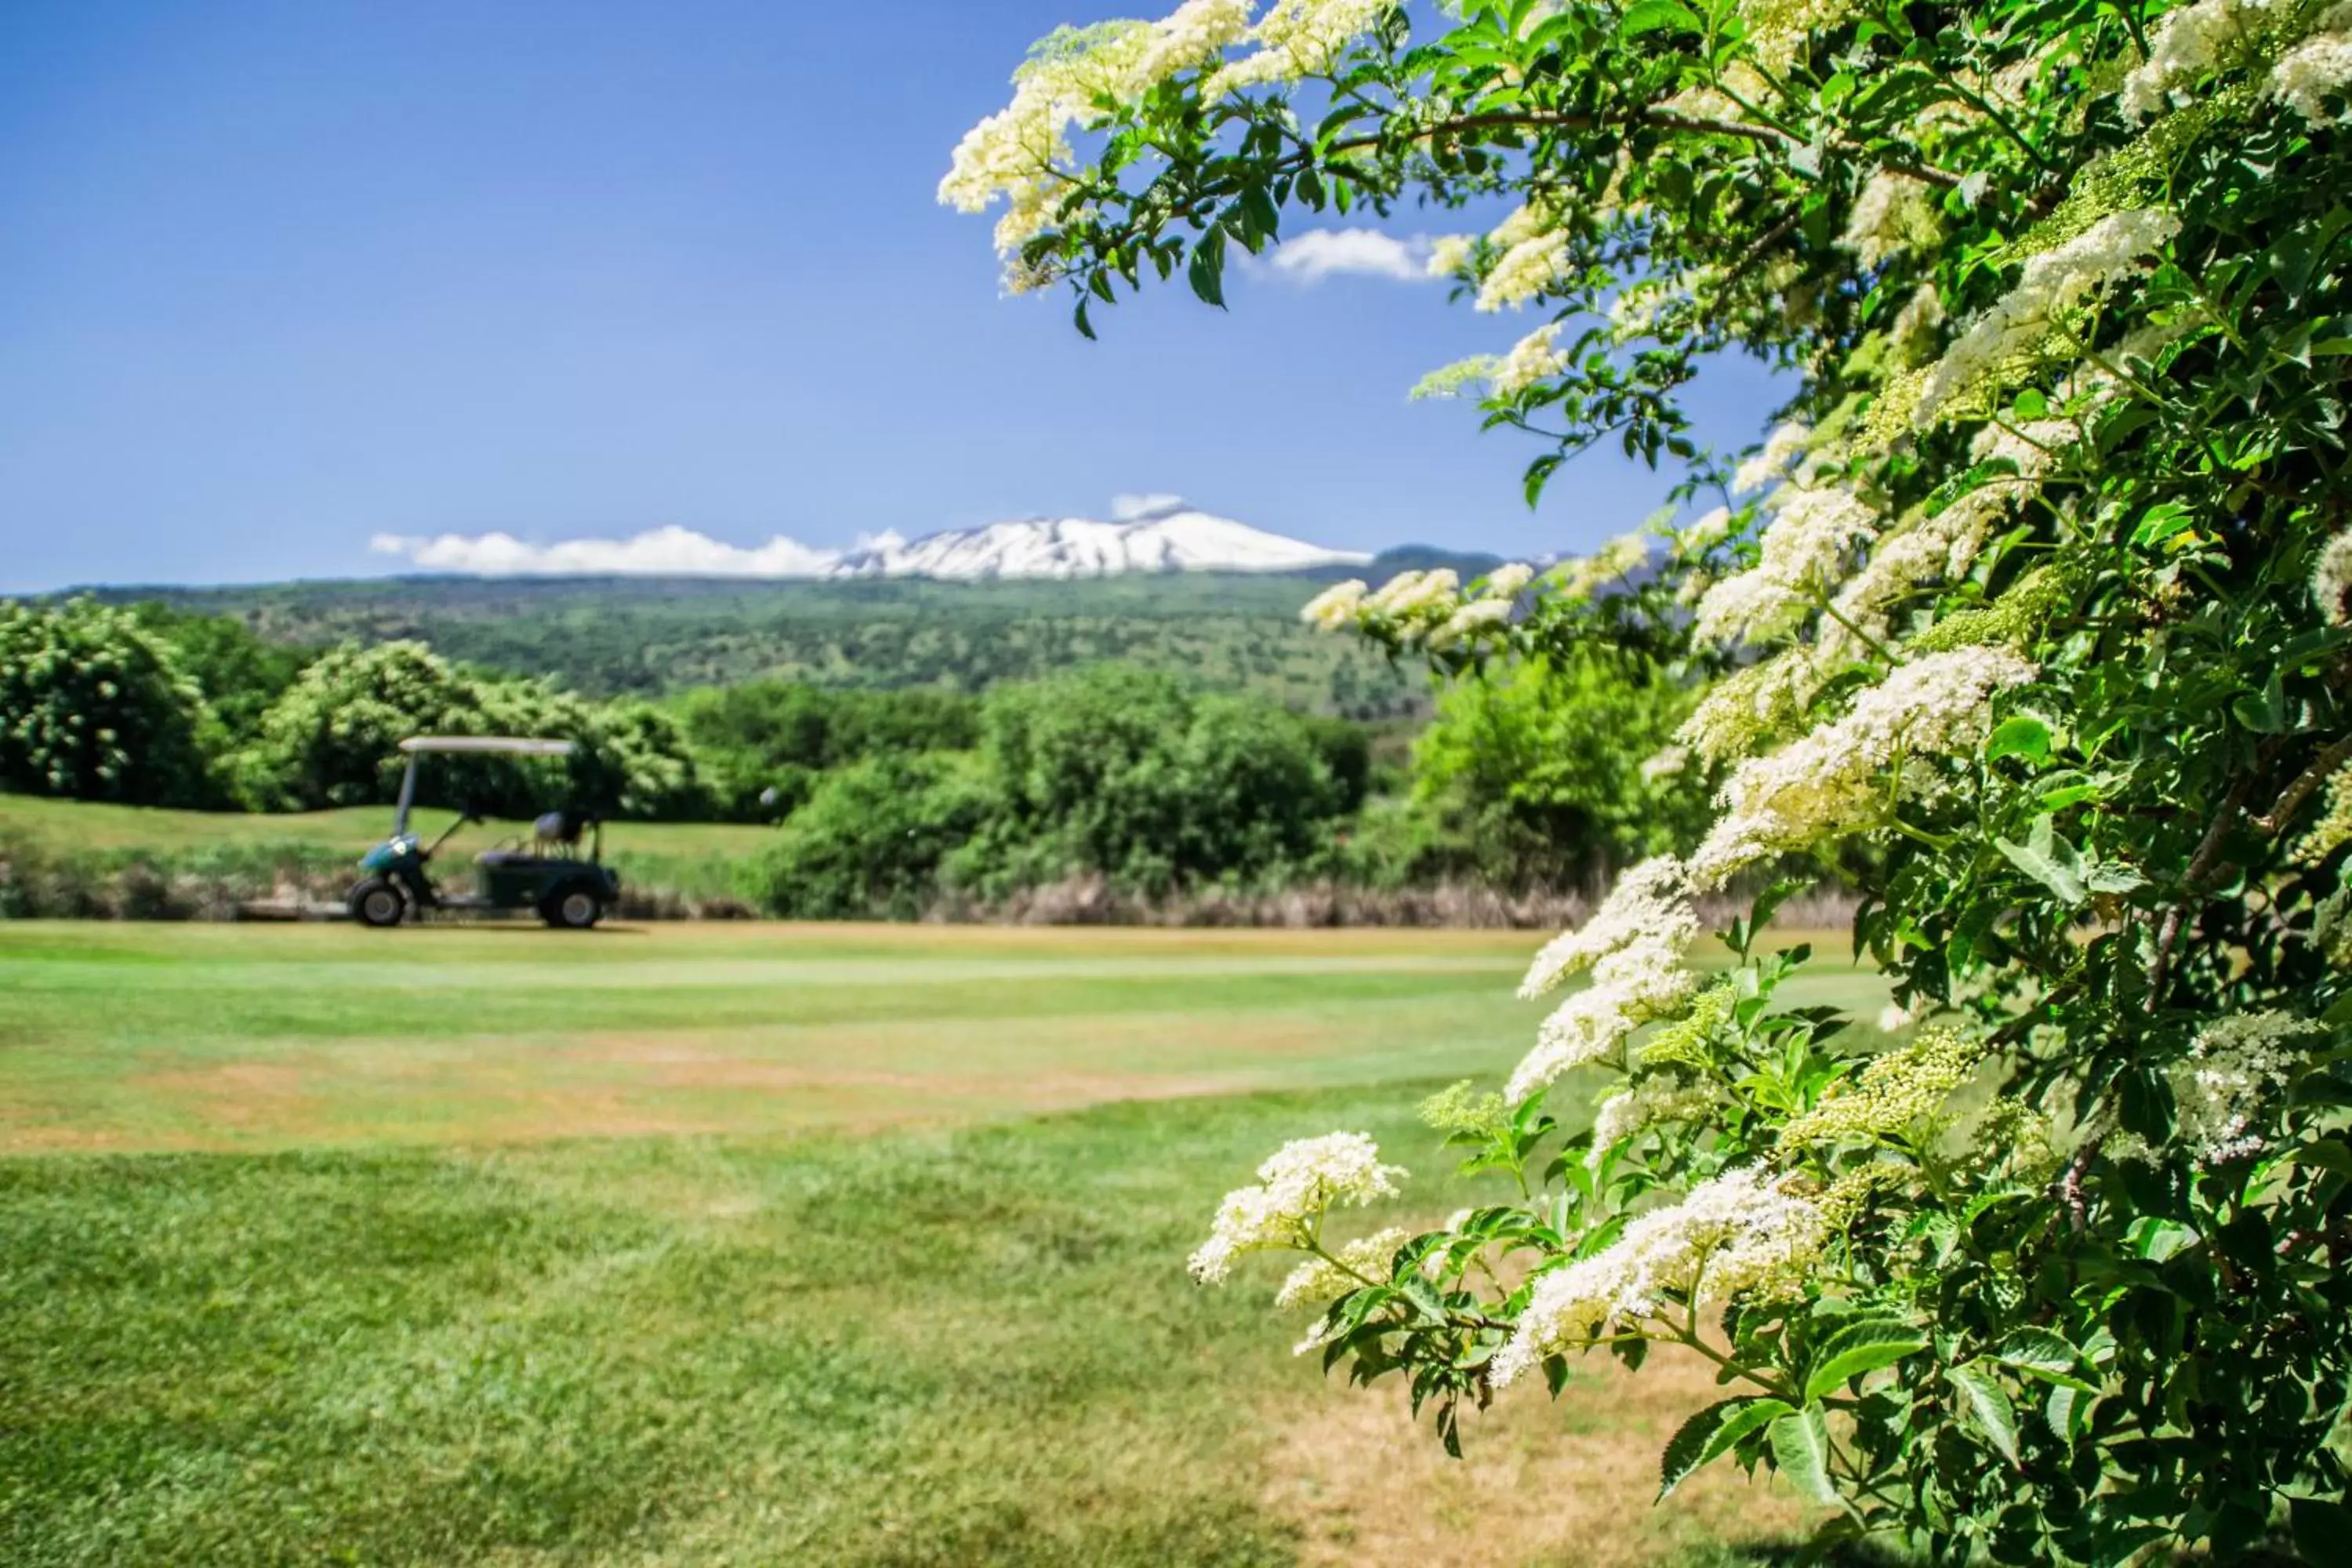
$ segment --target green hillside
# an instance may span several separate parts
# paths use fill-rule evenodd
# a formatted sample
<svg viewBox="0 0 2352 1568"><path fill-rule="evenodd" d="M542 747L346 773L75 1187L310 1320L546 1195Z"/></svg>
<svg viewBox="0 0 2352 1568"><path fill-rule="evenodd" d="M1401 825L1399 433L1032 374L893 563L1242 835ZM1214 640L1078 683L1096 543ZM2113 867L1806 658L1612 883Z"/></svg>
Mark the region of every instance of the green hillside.
<svg viewBox="0 0 2352 1568"><path fill-rule="evenodd" d="M1138 574L1064 582L744 581L694 578L490 579L418 577L198 589L129 587L100 592L113 601L159 600L187 610L238 616L272 642L308 644L421 637L446 657L520 673L549 676L586 695L657 692L774 676L836 687L933 687L967 692L1077 665L1112 660L1176 672L1208 689L1252 692L1296 708L1366 719L1415 715L1427 708L1427 678L1351 640L1319 636L1297 622L1297 608L1322 585L1315 574ZM1366 570L1374 578L1391 568L1385 558Z"/></svg>

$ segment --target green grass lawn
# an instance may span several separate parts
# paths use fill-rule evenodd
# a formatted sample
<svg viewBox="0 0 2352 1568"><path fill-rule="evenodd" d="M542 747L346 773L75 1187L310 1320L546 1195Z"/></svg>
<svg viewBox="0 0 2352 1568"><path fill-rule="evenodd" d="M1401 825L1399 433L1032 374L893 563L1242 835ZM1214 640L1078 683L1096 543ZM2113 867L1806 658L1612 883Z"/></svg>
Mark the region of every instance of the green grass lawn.
<svg viewBox="0 0 2352 1568"><path fill-rule="evenodd" d="M1411 1118L1416 1098L1455 1076L1497 1077L1522 1051L1538 1010L1509 996L1534 937L1423 932L1251 933L701 925L599 931L0 924L0 1563L1686 1563L1790 1531L1800 1515L1785 1493L1718 1479L1649 1511L1657 1448L1710 1389L1700 1370L1666 1366L1631 1383L1597 1367L1558 1405L1514 1397L1474 1426L1468 1464L1441 1464L1394 1399L1323 1385L1267 1306L1274 1270L1222 1292L1192 1288L1181 1269L1217 1197L1285 1137L1361 1127L1416 1173L1402 1217L1431 1222L1471 1197ZM1864 982L1832 972L1804 999L1876 1005Z"/></svg>

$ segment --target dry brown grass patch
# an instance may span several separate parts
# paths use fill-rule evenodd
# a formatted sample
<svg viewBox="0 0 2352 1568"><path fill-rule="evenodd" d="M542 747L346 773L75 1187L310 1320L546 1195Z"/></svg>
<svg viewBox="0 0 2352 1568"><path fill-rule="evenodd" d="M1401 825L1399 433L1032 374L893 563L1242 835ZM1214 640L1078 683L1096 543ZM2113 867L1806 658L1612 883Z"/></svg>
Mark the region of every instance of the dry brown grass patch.
<svg viewBox="0 0 2352 1568"><path fill-rule="evenodd" d="M1517 1389L1463 1422L1464 1460L1449 1460L1426 1426L1411 1426L1402 1388L1388 1384L1369 1392L1331 1383L1314 1399L1274 1445L1268 1504L1301 1529L1303 1564L1412 1564L1423 1568L1496 1568L1507 1564L1557 1564L1563 1568L1644 1568L1704 1543L1762 1542L1801 1535L1812 1515L1785 1485L1746 1479L1730 1466L1700 1476L1655 1508L1659 1455L1687 1415L1723 1396L1708 1363L1686 1352L1660 1352L1638 1375L1597 1357L1587 1363L1556 1404L1537 1390Z"/></svg>

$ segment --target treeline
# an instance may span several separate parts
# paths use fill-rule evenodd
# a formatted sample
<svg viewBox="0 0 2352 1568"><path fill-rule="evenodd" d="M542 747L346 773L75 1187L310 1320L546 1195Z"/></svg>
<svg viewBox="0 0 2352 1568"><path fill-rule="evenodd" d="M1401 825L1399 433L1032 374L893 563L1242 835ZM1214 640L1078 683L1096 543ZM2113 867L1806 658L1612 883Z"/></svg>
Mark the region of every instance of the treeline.
<svg viewBox="0 0 2352 1568"><path fill-rule="evenodd" d="M273 642L310 646L420 640L459 663L551 677L567 689L593 696L667 697L695 688L772 678L829 688L929 688L974 695L1008 681L1034 679L1083 664L1118 662L1173 672L1198 688L1258 696L1284 706L1366 720L1426 716L1427 679L1355 639L1323 637L1298 624L1297 609L1321 584L1299 576L1249 574L1138 574L1097 579L944 583L915 579L753 583L707 579L392 579L161 591L176 609L235 616Z"/></svg>
<svg viewBox="0 0 2352 1568"><path fill-rule="evenodd" d="M44 607L0 606L0 789L142 805L278 811L388 803L400 782L399 740L416 733L552 735L579 742L563 768L505 758L436 757L424 782L430 804L518 817L562 803L623 818L779 823L772 847L739 872L745 900L773 913L813 918L987 913L1045 889L1084 885L1124 904L1304 889L1390 890L1468 885L1513 895L1579 889L1689 832L1703 800L1692 781L1646 775L1642 763L1667 744L1688 695L1624 658L1596 655L1569 668L1530 663L1451 685L1418 737L1199 687L1167 672L1101 664L971 694L924 689L856 690L766 679L688 692L665 701L587 700L547 683L456 664L413 640L305 651L262 641L234 619L82 601Z"/></svg>

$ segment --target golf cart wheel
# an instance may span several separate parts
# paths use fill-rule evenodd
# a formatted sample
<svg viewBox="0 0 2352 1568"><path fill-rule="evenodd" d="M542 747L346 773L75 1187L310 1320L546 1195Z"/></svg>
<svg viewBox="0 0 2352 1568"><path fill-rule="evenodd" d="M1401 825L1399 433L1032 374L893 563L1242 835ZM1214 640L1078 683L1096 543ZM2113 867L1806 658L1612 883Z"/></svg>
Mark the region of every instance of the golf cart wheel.
<svg viewBox="0 0 2352 1568"><path fill-rule="evenodd" d="M562 891L551 897L542 910L542 917L551 928L583 931L593 928L604 913L602 900L593 891L584 888L572 888Z"/></svg>
<svg viewBox="0 0 2352 1568"><path fill-rule="evenodd" d="M350 913L359 923L374 928L389 928L400 925L406 914L406 901L400 889L386 879L373 878L362 882L352 889L349 901Z"/></svg>

